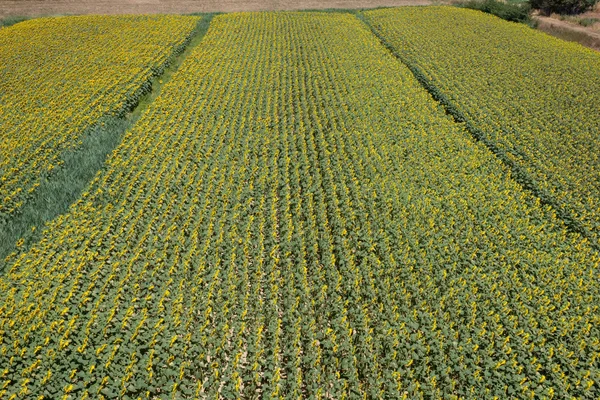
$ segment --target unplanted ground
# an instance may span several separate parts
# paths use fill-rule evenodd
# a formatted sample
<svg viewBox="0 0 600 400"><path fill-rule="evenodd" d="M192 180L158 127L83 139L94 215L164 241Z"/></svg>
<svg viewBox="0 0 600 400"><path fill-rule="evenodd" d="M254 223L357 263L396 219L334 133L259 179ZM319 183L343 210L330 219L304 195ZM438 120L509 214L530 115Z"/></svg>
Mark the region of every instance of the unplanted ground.
<svg viewBox="0 0 600 400"><path fill-rule="evenodd" d="M600 51L600 33L595 26L586 27L555 18L538 15L534 17L538 22L538 29L558 38L569 41L577 42L587 47Z"/></svg>
<svg viewBox="0 0 600 400"><path fill-rule="evenodd" d="M0 18L10 16L34 16L64 14L123 14L218 12L278 10L324 9L329 8L366 8L382 6L427 5L437 2L430 0L302 0L210 0L203 1L179 0L100 0L83 2L71 0L2 0L0 4Z"/></svg>

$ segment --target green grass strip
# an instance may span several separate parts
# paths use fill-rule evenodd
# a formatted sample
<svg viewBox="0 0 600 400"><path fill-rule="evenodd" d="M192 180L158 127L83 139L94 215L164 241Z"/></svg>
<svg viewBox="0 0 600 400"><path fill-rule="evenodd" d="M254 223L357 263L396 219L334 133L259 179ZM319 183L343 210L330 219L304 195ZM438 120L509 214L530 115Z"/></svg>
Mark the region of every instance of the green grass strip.
<svg viewBox="0 0 600 400"><path fill-rule="evenodd" d="M0 224L0 273L2 273L9 261L22 252L26 251L41 238L45 223L68 211L69 207L76 201L92 179L104 166L107 158L120 142L124 134L137 120L143 112L159 94L163 85L167 83L194 46L198 45L207 31L214 14L205 14L188 40L181 46L174 50L172 57L168 60L161 74L154 77L147 84L142 86L135 97L137 101L132 104L117 117L107 116L83 133L80 145L63 153L61 168L51 175L41 180L40 185L32 194L32 198L25 204L18 214Z"/></svg>
<svg viewBox="0 0 600 400"><path fill-rule="evenodd" d="M20 16L9 16L4 18L0 19L0 28L8 27L16 24L23 21L30 19L30 17Z"/></svg>

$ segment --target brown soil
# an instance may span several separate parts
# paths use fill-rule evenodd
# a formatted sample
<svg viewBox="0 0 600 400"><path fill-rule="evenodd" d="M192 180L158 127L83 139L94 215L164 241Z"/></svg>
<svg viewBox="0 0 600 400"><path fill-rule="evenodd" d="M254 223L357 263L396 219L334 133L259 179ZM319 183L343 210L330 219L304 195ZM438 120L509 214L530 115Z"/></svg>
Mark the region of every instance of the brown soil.
<svg viewBox="0 0 600 400"><path fill-rule="evenodd" d="M128 14L161 13L225 12L242 11L281 10L321 9L330 8L367 8L383 6L428 5L435 1L429 0L274 0L118 0L0 0L0 18L10 16L33 16L56 15L91 14Z"/></svg>
<svg viewBox="0 0 600 400"><path fill-rule="evenodd" d="M600 50L600 33L593 27L586 27L573 23L561 20L556 18L538 15L533 17L539 22L538 29L539 29L552 35L566 40L578 42L585 46L592 48L596 50ZM591 16L597 16L596 12L590 12Z"/></svg>
<svg viewBox="0 0 600 400"><path fill-rule="evenodd" d="M540 23L552 25L559 28L566 29L583 33L585 33L593 37L600 39L600 34L591 27L586 27L566 21L550 17L538 16L534 18L536 18Z"/></svg>

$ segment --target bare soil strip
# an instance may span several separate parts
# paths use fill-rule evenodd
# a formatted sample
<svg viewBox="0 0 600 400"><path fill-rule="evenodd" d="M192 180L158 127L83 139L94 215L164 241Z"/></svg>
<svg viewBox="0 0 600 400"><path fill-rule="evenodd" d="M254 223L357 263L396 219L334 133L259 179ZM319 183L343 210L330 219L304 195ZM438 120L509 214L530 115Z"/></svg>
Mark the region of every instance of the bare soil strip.
<svg viewBox="0 0 600 400"><path fill-rule="evenodd" d="M591 37L598 38L596 39L600 40L600 33L590 28L585 27L574 24L573 23L553 18L541 16L537 16L536 19L542 23L546 24L550 24L555 26L574 31L585 33Z"/></svg>
<svg viewBox="0 0 600 400"><path fill-rule="evenodd" d="M600 33L591 28L581 26L554 18L541 16L535 16L534 18L539 22L538 29L539 29L549 34L565 40L575 41L587 47L600 51Z"/></svg>
<svg viewBox="0 0 600 400"><path fill-rule="evenodd" d="M81 14L135 14L154 13L181 14L199 12L224 12L247 11L290 10L340 8L354 9L387 6L427 5L435 3L431 0L327 0L323 1L315 0L177 0L105 0L89 1L61 0L1 0L0 5L0 18L10 16L72 15Z"/></svg>

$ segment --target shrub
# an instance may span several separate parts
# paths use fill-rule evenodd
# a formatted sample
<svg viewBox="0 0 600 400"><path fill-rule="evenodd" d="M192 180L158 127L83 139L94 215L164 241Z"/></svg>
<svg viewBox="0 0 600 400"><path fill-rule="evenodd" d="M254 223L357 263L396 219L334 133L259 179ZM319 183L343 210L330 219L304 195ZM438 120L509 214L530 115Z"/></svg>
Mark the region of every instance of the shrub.
<svg viewBox="0 0 600 400"><path fill-rule="evenodd" d="M458 6L481 11L495 15L505 20L516 22L529 22L530 18L529 14L531 10L529 3L506 3L496 0L486 0L482 1L478 0L470 0L463 3L459 3Z"/></svg>
<svg viewBox="0 0 600 400"><path fill-rule="evenodd" d="M585 27L589 27L594 25L595 23L600 22L600 19L594 18L582 18L577 21L578 23L579 24Z"/></svg>
<svg viewBox="0 0 600 400"><path fill-rule="evenodd" d="M11 26L15 24L23 21L27 19L27 17L17 16L11 16L0 19L0 28L5 27Z"/></svg>
<svg viewBox="0 0 600 400"><path fill-rule="evenodd" d="M583 12L595 6L598 2L598 0L529 0L531 8L538 9L548 15L552 13L569 14L575 14Z"/></svg>

